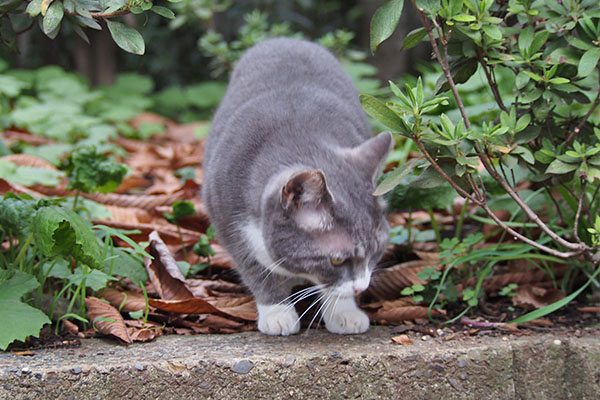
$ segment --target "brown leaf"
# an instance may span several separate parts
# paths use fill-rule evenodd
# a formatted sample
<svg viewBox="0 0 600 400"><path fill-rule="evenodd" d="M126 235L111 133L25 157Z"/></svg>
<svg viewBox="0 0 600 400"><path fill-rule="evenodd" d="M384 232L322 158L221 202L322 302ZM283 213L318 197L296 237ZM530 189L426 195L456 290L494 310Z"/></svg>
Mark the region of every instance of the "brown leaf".
<svg viewBox="0 0 600 400"><path fill-rule="evenodd" d="M390 339L395 343L402 345L412 345L413 343L413 341L405 334L400 334L402 335L395 336Z"/></svg>
<svg viewBox="0 0 600 400"><path fill-rule="evenodd" d="M578 307L577 310L581 312L596 313L600 313L600 307L593 307L589 306L591 307Z"/></svg>
<svg viewBox="0 0 600 400"><path fill-rule="evenodd" d="M121 291L116 289L110 288L106 288L102 293L102 298L108 301L115 307L123 312L135 312L141 310L145 310L146 306L146 302L144 296L141 294L129 291Z"/></svg>
<svg viewBox="0 0 600 400"><path fill-rule="evenodd" d="M70 335L77 336L79 332L79 327L75 324L67 319L63 319L62 322L63 326L63 330Z"/></svg>
<svg viewBox="0 0 600 400"><path fill-rule="evenodd" d="M216 308L205 300L200 298L177 299L167 300L150 298L149 303L151 306L163 311L185 314L193 314L216 313L221 312Z"/></svg>
<svg viewBox="0 0 600 400"><path fill-rule="evenodd" d="M150 341L159 336L162 336L162 332L160 329L150 328L144 328L128 327L127 330L132 340L138 342L146 342Z"/></svg>
<svg viewBox="0 0 600 400"><path fill-rule="evenodd" d="M150 243L148 249L149 253L154 257L154 260L146 260L145 266L151 281L162 299L169 300L175 300L189 299L194 297L190 290L185 285L185 280L171 253L156 231L149 234Z"/></svg>
<svg viewBox="0 0 600 400"><path fill-rule="evenodd" d="M371 319L383 323L397 323L408 320L426 319L428 307L407 304L408 299L400 299L392 301L384 301L362 307L368 310L373 309L375 304L380 306L376 311L372 311L368 313ZM433 309L431 313L432 316L445 315L445 311Z"/></svg>
<svg viewBox="0 0 600 400"><path fill-rule="evenodd" d="M364 294L378 299L397 299L403 288L416 284L424 284L425 282L416 275L419 272L426 267L436 267L436 269L442 268L432 261L422 260L416 260L401 263L391 267L380 270L372 276L370 286Z"/></svg>
<svg viewBox="0 0 600 400"><path fill-rule="evenodd" d="M515 291L516 295L512 297L513 305L528 309L539 309L557 301L565 297L565 293L561 290L553 288L544 288L531 285L520 285Z"/></svg>
<svg viewBox="0 0 600 400"><path fill-rule="evenodd" d="M257 321L258 316L255 302L253 296L249 295L241 297L220 297L207 299L207 302L214 306L215 308L224 313L247 321Z"/></svg>
<svg viewBox="0 0 600 400"><path fill-rule="evenodd" d="M243 287L239 284L219 279L215 280L197 279L186 279L186 285L195 297L207 297L208 291L215 292L243 293L244 291Z"/></svg>
<svg viewBox="0 0 600 400"><path fill-rule="evenodd" d="M97 330L105 335L111 335L116 337L126 343L132 343L132 340L128 332L123 319L118 310L111 305L95 297L87 297L85 300L89 319Z"/></svg>

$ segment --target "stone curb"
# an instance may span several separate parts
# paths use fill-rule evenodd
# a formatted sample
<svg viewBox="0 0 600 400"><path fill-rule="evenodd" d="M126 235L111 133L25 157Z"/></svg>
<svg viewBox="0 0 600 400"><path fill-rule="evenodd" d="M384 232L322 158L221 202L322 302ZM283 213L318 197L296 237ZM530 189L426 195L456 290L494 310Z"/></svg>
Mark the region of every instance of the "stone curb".
<svg viewBox="0 0 600 400"><path fill-rule="evenodd" d="M0 399L306 399L530 399L600 399L600 337L569 337L564 334L538 334L523 336L462 338L451 340L414 338L413 345L392 344L390 328L374 327L365 335L341 336L319 331L290 337L268 337L255 332L227 335L167 336L150 343L121 346L110 340L84 340L80 348L36 351L33 357L17 356L10 353L0 353Z"/></svg>

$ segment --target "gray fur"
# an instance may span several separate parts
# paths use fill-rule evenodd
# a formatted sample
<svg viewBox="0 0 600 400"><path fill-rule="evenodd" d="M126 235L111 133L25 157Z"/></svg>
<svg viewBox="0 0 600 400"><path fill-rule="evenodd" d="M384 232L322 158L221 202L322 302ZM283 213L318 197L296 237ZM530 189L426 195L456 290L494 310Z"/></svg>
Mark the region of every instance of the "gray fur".
<svg viewBox="0 0 600 400"><path fill-rule="evenodd" d="M203 199L219 240L236 261L237 269L259 304L276 304L288 297L296 276L333 288L355 278L367 266L371 271L387 243L388 227L380 201L373 196L374 180L391 146L391 134L380 134L362 147L358 147L371 137L370 127L352 82L334 56L318 45L294 39L271 39L251 48L239 62L234 71L225 97L215 116L209 137L206 142L204 165ZM313 195L320 198L306 200L317 213L326 213L330 224L322 228L308 229L298 226L299 213L306 205L300 202L290 209L282 204L282 189L287 181L303 171L320 171L325 178L327 193ZM343 253L351 259L342 266L332 266L330 260L333 255L326 243L345 243L346 238L351 241ZM253 223L263 238L267 253L258 256L257 250L260 240L253 244L244 229ZM266 260L282 263L272 274Z"/></svg>

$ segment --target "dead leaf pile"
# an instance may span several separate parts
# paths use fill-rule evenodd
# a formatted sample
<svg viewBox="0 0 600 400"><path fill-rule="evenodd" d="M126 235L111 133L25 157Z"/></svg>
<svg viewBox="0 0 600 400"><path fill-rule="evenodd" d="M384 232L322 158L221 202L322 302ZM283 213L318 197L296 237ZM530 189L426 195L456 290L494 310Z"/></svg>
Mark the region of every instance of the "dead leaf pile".
<svg viewBox="0 0 600 400"><path fill-rule="evenodd" d="M104 205L112 217L92 222L115 228L140 231L130 236L136 242L150 242L147 251L155 258L144 263L150 279L144 291L124 281L85 299L91 328L86 334L99 333L117 338L123 342L146 341L167 333L185 334L237 332L256 329L257 310L253 298L241 285L233 271L233 260L217 242L211 244L217 254L210 258L210 272L191 278L184 277L176 262L186 259L191 265L208 261L192 253L191 249L210 224L201 200L203 141L195 138L194 131L201 123L180 125L152 113L143 113L129 122L134 127L146 122L161 122L167 127L166 134L155 136L145 142L123 138L114 140L129 154L118 161L129 165L130 173L113 194L81 193L85 197ZM387 324L397 324L407 321L427 321L427 308L399 295L404 288L417 284L428 284L416 275L425 268L434 268L442 273L444 267L440 262L439 252L435 243L416 243L411 246L389 246L381 263L382 267L374 274L369 289L360 298L361 305L375 322ZM551 287L550 279L539 270L515 260L482 282L486 293L496 294L509 283L516 283L520 286L513 299L514 307L538 308L563 296ZM50 187L39 185L23 186L0 179L0 193L26 193L38 197L71 195L65 178L59 185ZM179 227L169 224L162 214L171 211L171 205L178 200L189 200L195 207L196 215L181 219ZM414 224L414 230L428 222L430 214L423 211L392 213L388 218L392 226ZM2 136L7 145L19 140L36 146L54 143L51 139L35 136L27 132L6 129ZM55 166L40 157L27 154L18 154L0 158L21 165L56 170ZM441 225L454 223L451 215L437 213L436 217ZM457 290L475 286L477 277L459 283ZM188 167L187 179L176 176L175 171ZM430 315L445 318L445 310L433 309ZM410 343L403 336L394 341L403 344ZM146 316L134 318L128 314L141 312ZM129 246L124 242L114 237L116 245ZM557 268L557 279L566 270ZM492 228L484 226L482 231L493 232ZM461 203L457 201L455 207L460 211ZM72 330L77 328L72 324L66 327Z"/></svg>

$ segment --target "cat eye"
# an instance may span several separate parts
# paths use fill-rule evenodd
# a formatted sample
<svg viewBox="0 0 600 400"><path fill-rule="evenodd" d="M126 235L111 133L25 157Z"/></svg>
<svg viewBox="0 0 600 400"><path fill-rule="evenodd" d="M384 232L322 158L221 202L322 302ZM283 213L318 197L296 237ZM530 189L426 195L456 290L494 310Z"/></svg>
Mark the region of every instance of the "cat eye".
<svg viewBox="0 0 600 400"><path fill-rule="evenodd" d="M346 258L333 256L335 257L331 257L330 261L333 266L339 266L346 262Z"/></svg>

